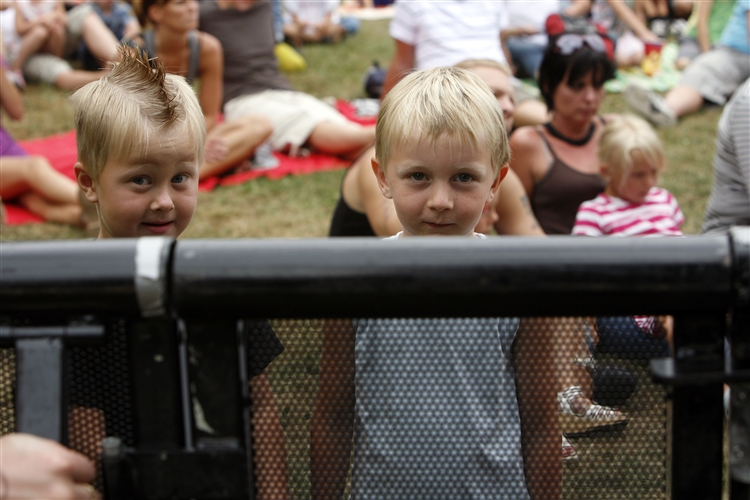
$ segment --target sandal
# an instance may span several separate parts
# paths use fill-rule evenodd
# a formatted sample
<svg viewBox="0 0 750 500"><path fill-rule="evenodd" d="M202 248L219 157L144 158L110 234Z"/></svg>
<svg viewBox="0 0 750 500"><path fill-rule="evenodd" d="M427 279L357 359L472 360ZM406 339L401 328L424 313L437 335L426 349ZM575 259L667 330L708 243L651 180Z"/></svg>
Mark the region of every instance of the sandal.
<svg viewBox="0 0 750 500"><path fill-rule="evenodd" d="M605 429L621 430L628 424L628 418L618 409L599 405L593 402L582 412L573 410L572 404L578 397L586 399L583 395L579 386L572 386L557 394L561 427L564 435L569 436L578 436Z"/></svg>

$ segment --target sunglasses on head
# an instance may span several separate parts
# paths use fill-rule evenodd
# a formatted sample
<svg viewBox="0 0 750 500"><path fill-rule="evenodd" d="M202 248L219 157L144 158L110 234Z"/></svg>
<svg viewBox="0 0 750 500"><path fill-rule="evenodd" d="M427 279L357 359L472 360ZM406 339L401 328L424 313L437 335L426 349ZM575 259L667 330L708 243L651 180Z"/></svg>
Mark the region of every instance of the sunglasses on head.
<svg viewBox="0 0 750 500"><path fill-rule="evenodd" d="M604 41L600 35L596 34L583 34L567 33L558 37L554 44L561 54L567 56L580 49L585 45L597 52L607 53L607 50Z"/></svg>

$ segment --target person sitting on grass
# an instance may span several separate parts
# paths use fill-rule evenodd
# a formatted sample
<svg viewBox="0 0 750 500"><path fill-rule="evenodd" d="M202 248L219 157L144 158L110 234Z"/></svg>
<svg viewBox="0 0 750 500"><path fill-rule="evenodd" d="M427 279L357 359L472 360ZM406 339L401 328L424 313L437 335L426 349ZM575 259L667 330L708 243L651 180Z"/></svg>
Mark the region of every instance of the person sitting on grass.
<svg viewBox="0 0 750 500"><path fill-rule="evenodd" d="M730 18L725 26L718 44L715 48L701 54L687 67L678 84L663 97L653 91L635 83L628 84L623 93L628 105L655 125L665 127L675 126L680 118L700 110L707 103L723 106L750 75L750 0L737 0Z"/></svg>
<svg viewBox="0 0 750 500"><path fill-rule="evenodd" d="M199 168L203 160L206 133L204 118L197 97L184 78L166 73L163 65L150 61L145 53L122 45L119 50L121 59L107 76L80 89L71 97L74 109L79 161L74 166L79 185L88 200L97 205L100 224L99 239L156 236L178 237L187 227L193 216L197 202ZM288 498L288 482L282 430L277 407L264 366L256 366L252 357L249 361L248 372L261 373L250 380L253 405L253 433L256 445L269 452L256 454L256 483L259 488L258 498ZM252 338L253 342L281 346L271 328L262 330L263 338ZM280 351L263 361L267 366Z"/></svg>
<svg viewBox="0 0 750 500"><path fill-rule="evenodd" d="M553 499L561 497L560 428L555 404L556 382L550 337L540 339L528 328L532 324L513 318L478 319L376 319L359 321L354 349L336 350L337 344L349 342L351 337L325 332L323 353L338 353L336 366L321 359L319 400L337 401L336 414L355 414L353 441L351 425L332 425L336 416L315 415L312 440L311 478L314 498L341 498L353 446L351 498L476 498ZM509 150L502 109L483 81L469 71L445 66L413 73L402 80L386 95L378 116L376 150L372 165L383 196L392 200L403 230L382 244L399 245L398 239L420 236L458 236L476 240L483 238L474 231L486 205L491 202L508 170ZM331 411L334 405L318 405L315 410Z"/></svg>
<svg viewBox="0 0 750 500"><path fill-rule="evenodd" d="M276 166L278 162L267 164L274 159L268 150L263 158L266 163L259 165L258 147L270 136L272 129L270 121L262 115L249 115L221 122L220 117L223 88L224 53L221 44L214 36L198 30L199 8L197 0L143 0L138 10L140 21L146 29L132 38L133 42L163 63L168 72L185 77L191 85L196 79L200 80L199 100L204 116L208 133L205 154L206 159L199 171L200 180L221 174L243 163L256 153L255 166ZM241 168L250 168L246 163Z"/></svg>
<svg viewBox="0 0 750 500"><path fill-rule="evenodd" d="M676 199L669 191L656 185L660 174L666 167L666 156L660 139L651 126L640 118L630 115L614 116L604 128L600 141L598 155L602 165L602 175L606 182L605 191L592 200L582 203L578 210L572 234L586 236L683 236L681 229L685 219ZM634 316L630 317L599 317L596 321L595 353L608 353L625 358L644 359L669 356L672 319L668 316Z"/></svg>
<svg viewBox="0 0 750 500"><path fill-rule="evenodd" d="M75 182L51 166L45 157L37 155L29 155L19 146L5 129L0 126L0 196L5 201L14 201L29 211L51 222L85 226L90 222L83 210L78 188ZM23 99L17 88L7 77L6 69L0 57L0 105L12 119L21 119L24 112Z"/></svg>
<svg viewBox="0 0 750 500"><path fill-rule="evenodd" d="M200 29L218 39L224 50L223 108L225 119L229 121L253 115L261 115L271 121L273 131L269 140L274 151L287 151L292 156L303 154L306 148L322 153L353 159L374 142L375 126L363 126L350 121L329 105L310 95L294 90L279 69L274 52L276 43L274 33L272 5L270 0L217 0L200 2Z"/></svg>

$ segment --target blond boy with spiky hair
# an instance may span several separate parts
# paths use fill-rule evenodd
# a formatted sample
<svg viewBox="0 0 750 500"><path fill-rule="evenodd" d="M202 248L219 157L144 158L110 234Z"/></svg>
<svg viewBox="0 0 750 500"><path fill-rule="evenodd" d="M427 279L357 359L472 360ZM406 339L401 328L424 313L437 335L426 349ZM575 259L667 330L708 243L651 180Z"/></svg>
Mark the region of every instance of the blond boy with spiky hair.
<svg viewBox="0 0 750 500"><path fill-rule="evenodd" d="M121 46L119 50L121 59L107 76L80 89L72 96L77 136L78 160L74 168L79 185L87 199L96 205L100 224L99 238L151 236L179 236L191 221L197 201L198 169L202 161L206 132L202 111L194 92L183 78L167 74L162 67L135 50Z"/></svg>
<svg viewBox="0 0 750 500"><path fill-rule="evenodd" d="M167 74L162 65L148 58L145 52L123 45L119 49L120 59L107 76L80 89L72 97L77 135L78 161L74 167L79 186L88 200L96 205L100 226L99 239L148 236L179 236L188 225L194 213L197 200L199 167L203 161L206 136L205 121L198 99L183 77ZM277 406L265 368L284 348L266 321L252 330L252 342L265 347L262 354L253 353L247 363L253 406L253 432L255 456L255 499L288 499L289 495L283 432Z"/></svg>
<svg viewBox="0 0 750 500"><path fill-rule="evenodd" d="M379 318L358 321L353 347L345 332L325 332L319 391L327 391L325 401L337 401L336 414L356 417L327 426L314 426L311 447L311 480L314 498L342 498L350 459L352 455L351 499L428 499L449 498L553 500L561 497L560 427L557 412L552 336L540 328L541 321L512 318ZM403 230L384 244L399 245L399 238L415 236L456 236L481 239L473 230L508 170L510 151L501 107L485 83L470 71L445 66L413 73L399 82L385 97L378 117L373 168L384 196L391 198ZM326 361L327 352L339 354L335 364ZM316 451L329 442L327 457Z"/></svg>

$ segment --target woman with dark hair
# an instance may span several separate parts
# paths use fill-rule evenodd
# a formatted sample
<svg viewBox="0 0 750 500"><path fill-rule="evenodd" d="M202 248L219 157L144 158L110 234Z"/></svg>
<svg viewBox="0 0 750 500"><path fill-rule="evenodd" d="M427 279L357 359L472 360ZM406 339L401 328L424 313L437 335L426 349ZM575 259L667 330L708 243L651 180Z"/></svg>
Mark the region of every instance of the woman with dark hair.
<svg viewBox="0 0 750 500"><path fill-rule="evenodd" d="M162 62L169 73L182 75L191 85L196 78L200 80L199 100L205 117L208 134L205 151L205 162L201 166L199 174L201 180L220 174L248 159L271 134L272 126L264 116L254 115L227 121L220 121L220 115L223 91L224 56L220 42L210 34L198 30L199 16L199 5L197 0L142 0L135 5L138 18L145 30L131 40L153 57Z"/></svg>
<svg viewBox="0 0 750 500"><path fill-rule="evenodd" d="M519 177L528 195L535 215L546 234L571 234L579 204L599 194L604 188L597 156L598 143L606 118L598 115L600 105L605 94L603 84L614 76L615 67L608 53L608 46L600 35L564 33L551 39L540 67L538 84L551 115L551 120L541 126L520 128L511 137L511 168Z"/></svg>
<svg viewBox="0 0 750 500"><path fill-rule="evenodd" d="M598 34L565 33L551 38L539 70L539 88L551 114L550 121L540 126L520 128L509 138L512 152L510 166L520 179L530 200L533 212L545 233L549 235L571 235L579 205L595 197L605 189L605 183L600 174L600 164L597 154L599 141L607 118L597 114L605 93L603 84L614 76L615 67L611 57L611 46ZM590 337L595 337L593 322L586 318L570 318L570 332L557 340L558 374L561 391L558 396L563 432L572 435L603 427L625 425L628 419L617 409L593 403L592 378L582 365L592 356L586 350L583 332L590 332ZM575 359L585 362L576 365Z"/></svg>

